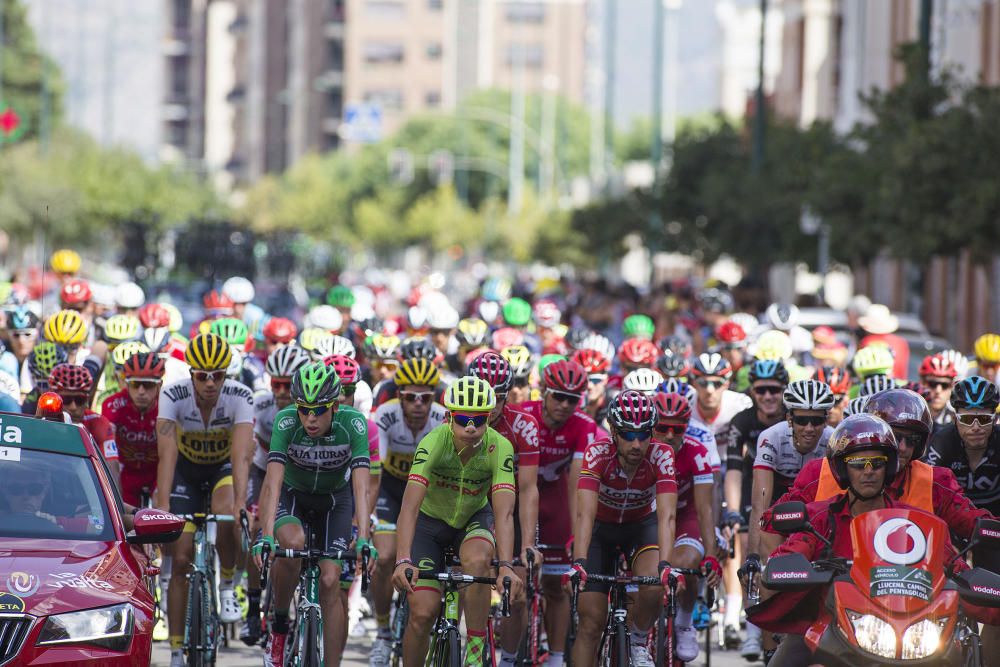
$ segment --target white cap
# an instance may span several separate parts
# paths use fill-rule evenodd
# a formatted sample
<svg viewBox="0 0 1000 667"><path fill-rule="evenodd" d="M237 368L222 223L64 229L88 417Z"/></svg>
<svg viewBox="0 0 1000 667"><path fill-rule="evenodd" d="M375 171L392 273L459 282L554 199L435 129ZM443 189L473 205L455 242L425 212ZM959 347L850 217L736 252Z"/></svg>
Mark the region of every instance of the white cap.
<svg viewBox="0 0 1000 667"><path fill-rule="evenodd" d="M231 299L234 303L241 304L249 303L254 300L255 293L255 289L252 283L246 278L239 276L235 276L226 280L222 287L223 294Z"/></svg>
<svg viewBox="0 0 1000 667"><path fill-rule="evenodd" d="M126 282L117 287L115 295L115 303L118 307L128 309L136 309L141 307L145 302L145 296L144 292L140 286L133 282Z"/></svg>

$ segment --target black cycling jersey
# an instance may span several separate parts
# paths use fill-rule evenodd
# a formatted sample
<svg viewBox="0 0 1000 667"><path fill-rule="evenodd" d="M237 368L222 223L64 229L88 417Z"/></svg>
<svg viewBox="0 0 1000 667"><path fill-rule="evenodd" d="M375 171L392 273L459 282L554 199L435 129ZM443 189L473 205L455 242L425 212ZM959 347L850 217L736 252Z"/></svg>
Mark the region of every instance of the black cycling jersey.
<svg viewBox="0 0 1000 667"><path fill-rule="evenodd" d="M966 496L979 508L988 510L996 516L1000 511L1000 426L994 426L988 441L985 455L978 466L972 470L965 452L956 424L948 424L933 433L925 459L927 463L948 468L952 470L959 484L965 491Z"/></svg>
<svg viewBox="0 0 1000 667"><path fill-rule="evenodd" d="M741 508L729 508L733 511L739 511L749 517L752 493L753 477L753 465L756 457L758 437L761 432L773 424L765 424L759 420L756 407L752 406L736 414L731 420L725 436L727 470L741 470L743 474L741 496ZM781 416L775 423L785 417Z"/></svg>

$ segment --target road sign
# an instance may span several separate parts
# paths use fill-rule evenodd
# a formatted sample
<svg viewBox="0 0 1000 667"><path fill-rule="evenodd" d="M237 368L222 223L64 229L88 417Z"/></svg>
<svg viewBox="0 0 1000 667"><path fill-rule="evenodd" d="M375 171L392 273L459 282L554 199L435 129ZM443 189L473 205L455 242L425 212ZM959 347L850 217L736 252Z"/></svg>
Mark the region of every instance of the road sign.
<svg viewBox="0 0 1000 667"><path fill-rule="evenodd" d="M364 143L374 143L380 141L382 137L382 111L379 105L365 103L354 103L345 105L344 120L340 128L340 135L343 140Z"/></svg>
<svg viewBox="0 0 1000 667"><path fill-rule="evenodd" d="M15 141L24 133L26 126L22 118L12 106L5 106L0 109L0 143L7 143Z"/></svg>

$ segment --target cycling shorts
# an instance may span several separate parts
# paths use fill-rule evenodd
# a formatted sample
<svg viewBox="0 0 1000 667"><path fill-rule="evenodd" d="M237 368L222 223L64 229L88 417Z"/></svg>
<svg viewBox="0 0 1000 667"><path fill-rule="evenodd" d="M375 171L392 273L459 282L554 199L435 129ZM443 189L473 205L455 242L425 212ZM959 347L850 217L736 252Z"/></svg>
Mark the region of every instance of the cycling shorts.
<svg viewBox="0 0 1000 667"><path fill-rule="evenodd" d="M538 544L557 545L564 545L568 543L572 535L573 526L570 520L566 479L560 479L553 483L539 483L538 540ZM561 576L570 562L570 557L563 552L545 551L542 574Z"/></svg>
<svg viewBox="0 0 1000 667"><path fill-rule="evenodd" d="M170 498L170 512L176 514L193 514L207 511L210 507L211 496L216 489L233 484L231 462L211 465L200 465L191 463L179 456L176 467ZM189 522L185 527L185 532L193 532L194 526Z"/></svg>
<svg viewBox="0 0 1000 667"><path fill-rule="evenodd" d="M394 534L396 530L396 524L400 511L403 496L407 482L390 475L381 475L379 491L376 504L375 513L376 517L375 534L383 533Z"/></svg>
<svg viewBox="0 0 1000 667"><path fill-rule="evenodd" d="M674 548L685 546L689 546L697 550L703 558L705 550L701 537L696 507L689 507L679 511L676 517L675 539Z"/></svg>
<svg viewBox="0 0 1000 667"><path fill-rule="evenodd" d="M595 521L585 567L588 573L614 575L618 570L617 559L620 553L625 555L629 568L633 566L636 557L645 551L658 548L657 517L653 514L648 516L637 522L622 524ZM607 593L611 590L610 584L587 580L583 591Z"/></svg>
<svg viewBox="0 0 1000 667"><path fill-rule="evenodd" d="M157 480L157 472L154 466L153 470L122 468L120 475L121 492L124 502L135 507L141 507L142 488L147 488L148 494L152 499Z"/></svg>
<svg viewBox="0 0 1000 667"><path fill-rule="evenodd" d="M247 509L253 517L257 515L259 500L265 478L266 472L255 464L249 465L247 495Z"/></svg>
<svg viewBox="0 0 1000 667"><path fill-rule="evenodd" d="M454 528L445 522L419 512L416 523L410 557L421 572L442 572L446 565L445 557L446 551L453 550L455 554L460 554L461 546L467 541L477 539L484 540L495 547L495 539L493 534L494 520L492 510L488 505L475 513L463 528ZM420 580L414 583L414 590L438 590L438 581Z"/></svg>
<svg viewBox="0 0 1000 667"><path fill-rule="evenodd" d="M334 493L322 494L308 494L297 491L283 483L276 515L275 532L283 525L294 523L306 529L307 525L311 525L314 536L312 546L327 551L347 550L352 538L353 494L350 488L346 487Z"/></svg>

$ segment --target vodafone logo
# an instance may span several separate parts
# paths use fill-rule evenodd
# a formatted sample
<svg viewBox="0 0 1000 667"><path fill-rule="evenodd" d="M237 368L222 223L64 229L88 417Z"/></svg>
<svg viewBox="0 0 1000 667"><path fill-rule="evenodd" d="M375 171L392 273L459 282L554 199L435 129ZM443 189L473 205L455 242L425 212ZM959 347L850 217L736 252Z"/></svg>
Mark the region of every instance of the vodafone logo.
<svg viewBox="0 0 1000 667"><path fill-rule="evenodd" d="M876 530L873 541L874 549L880 558L890 563L898 565L910 565L919 561L923 558L926 552L926 538L919 528L912 522L903 518L894 518L887 521Z"/></svg>
<svg viewBox="0 0 1000 667"><path fill-rule="evenodd" d="M987 586L977 585L973 585L972 588L975 592L986 594L996 597L1000 597L1000 591L995 588Z"/></svg>
<svg viewBox="0 0 1000 667"><path fill-rule="evenodd" d="M776 572L771 574L771 578L775 580L792 579L807 579L810 573L804 572Z"/></svg>

